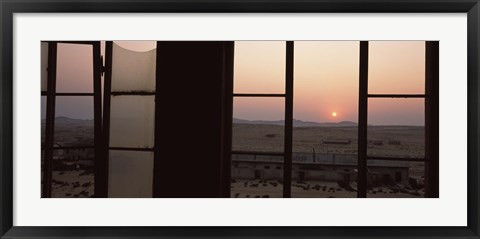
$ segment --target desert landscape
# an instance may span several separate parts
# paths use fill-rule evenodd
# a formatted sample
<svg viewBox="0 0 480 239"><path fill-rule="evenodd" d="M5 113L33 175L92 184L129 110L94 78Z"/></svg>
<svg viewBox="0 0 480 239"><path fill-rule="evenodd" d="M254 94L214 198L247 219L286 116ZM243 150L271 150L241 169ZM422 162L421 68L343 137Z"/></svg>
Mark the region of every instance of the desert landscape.
<svg viewBox="0 0 480 239"><path fill-rule="evenodd" d="M306 122L295 119L293 126L293 155L292 160L294 164L304 161L296 155L316 155L318 161L321 156L334 155L338 158L348 156L355 159L358 150L357 141L357 125L353 122L325 123ZM414 158L424 158L424 126L378 126L368 125L368 156L375 156ZM234 119L232 150L246 152L283 152L284 129L282 121L251 121ZM408 183L395 183L381 184L372 182L369 186L367 193L368 197L424 197L424 162L405 161L402 166L408 168ZM296 180L292 181L292 197L333 197L337 198L356 197L356 182L352 179L350 183L340 181ZM282 197L282 180L264 180L260 179L250 180L242 178L233 178L231 185L231 197ZM374 173L373 165L392 163L379 160L369 162L369 169ZM283 160L277 156L276 161Z"/></svg>
<svg viewBox="0 0 480 239"><path fill-rule="evenodd" d="M62 198L75 197L73 198L90 197L94 194L94 155L93 148L85 148L81 149L60 149L54 150L53 157L52 184L52 197ZM74 119L66 117L55 117L54 147L83 146L93 146L93 138L94 134L93 127L93 120L86 120ZM43 146L44 136L45 120L42 120L42 144ZM42 154L45 152L42 149Z"/></svg>
<svg viewBox="0 0 480 239"><path fill-rule="evenodd" d="M316 153L357 154L357 128L356 123L350 122L340 122L336 123L319 124L318 126L297 126L294 122L293 135L293 152L311 152L314 148ZM368 128L368 154L372 156L376 155L412 158L419 158L424 156L424 126L374 126L370 125ZM237 151L283 152L284 130L283 121L272 121L270 125L267 120L260 124L257 121L238 123L234 119L232 150ZM350 144L346 145L340 144L325 144L323 140L350 140Z"/></svg>
<svg viewBox="0 0 480 239"><path fill-rule="evenodd" d="M350 188L346 188L336 182L315 181L301 182L292 182L292 197L297 198L357 198L357 191ZM238 198L283 198L282 184L278 181L272 180L237 180L232 180L231 189L231 197ZM370 188L367 192L367 197L376 198L403 198L424 197L424 188L417 190L403 187L377 186Z"/></svg>
<svg viewBox="0 0 480 239"><path fill-rule="evenodd" d="M294 164L303 160L294 155L357 155L357 125L352 122L326 123L322 125L295 120L293 131L293 160ZM90 197L94 194L93 155L93 149L54 150L52 197ZM424 128L420 126L369 126L369 135L368 151L369 155L405 157L406 158L419 158L424 156ZM266 122L251 122L235 119L233 126L233 151L270 152L283 152L283 121ZM292 197L337 198L345 198L356 197L356 183L354 179L348 184L339 181L317 180L304 180L294 179L292 183ZM370 185L368 191L368 197L422 197L424 193L423 185L424 173L424 162L408 162L409 184ZM93 121L72 119L65 117L56 117L54 146L82 146L93 145ZM231 187L231 197L248 198L282 197L283 183L281 179L252 179L232 178ZM282 159L278 157L271 159L263 155L263 159L272 160L280 163ZM42 129L42 140L45 135Z"/></svg>

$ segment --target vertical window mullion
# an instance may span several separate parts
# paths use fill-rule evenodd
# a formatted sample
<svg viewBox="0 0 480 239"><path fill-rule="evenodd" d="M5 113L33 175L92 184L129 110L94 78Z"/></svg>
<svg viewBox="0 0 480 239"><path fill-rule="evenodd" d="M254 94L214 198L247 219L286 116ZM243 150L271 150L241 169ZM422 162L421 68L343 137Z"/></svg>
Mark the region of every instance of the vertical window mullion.
<svg viewBox="0 0 480 239"><path fill-rule="evenodd" d="M164 113L163 113L161 108L159 104L157 104L156 99L160 99L158 95L161 90L159 82L161 78L160 69L160 62L157 60L160 59L160 50L158 46L161 44L159 41L157 41L156 56L157 61L155 67L156 67L155 76L155 106L154 118L155 116L154 125L154 149L153 174L152 193L152 197L155 198L161 197L161 189L159 185L161 185L160 178L157 176L161 174L161 169L160 165L161 161L160 154L160 142L161 132L160 127L157 126L157 123Z"/></svg>
<svg viewBox="0 0 480 239"><path fill-rule="evenodd" d="M367 124L368 102L368 53L369 49L368 45L368 41L360 41L360 51L359 84L359 104L358 117L359 115L358 124L358 162L357 197L362 198L366 198L367 184Z"/></svg>
<svg viewBox="0 0 480 239"><path fill-rule="evenodd" d="M42 197L49 198L51 197L52 187L52 169L53 151L54 131L55 109L55 103L56 79L57 57L57 42L48 42L48 53L49 57L48 60L47 93L46 114L45 137L45 153L44 164Z"/></svg>
<svg viewBox="0 0 480 239"><path fill-rule="evenodd" d="M286 74L285 81L286 79L285 96L285 118L284 120L285 124L284 131L285 129L284 138L284 171L283 196L287 198L291 197L291 190L292 168L292 145L293 123L293 89L294 67L294 41L287 41L286 46Z"/></svg>
<svg viewBox="0 0 480 239"><path fill-rule="evenodd" d="M223 51L223 68L224 80L222 85L223 89L223 97L222 101L224 114L222 115L223 119L222 121L224 125L223 128L224 132L222 136L224 159L222 162L222 176L221 178L222 186L220 190L221 192L221 197L227 198L231 196L231 170L232 152L233 118L233 94L234 66L235 42L225 42Z"/></svg>
<svg viewBox="0 0 480 239"><path fill-rule="evenodd" d="M435 41L427 41L425 44L425 197L430 198L439 198L439 81L439 42Z"/></svg>
<svg viewBox="0 0 480 239"><path fill-rule="evenodd" d="M113 54L112 56L113 41L106 41L105 46L105 66L104 89L104 96L103 103L104 107L103 112L103 124L102 129L103 141L102 146L103 150L101 159L95 161L101 164L100 165L96 165L97 171L101 173L95 177L101 177L102 178L98 181L102 184L98 185L95 185L96 197L108 197L108 188L109 166L109 150L110 128L111 89L112 81L111 82L112 74L112 62Z"/></svg>
<svg viewBox="0 0 480 239"><path fill-rule="evenodd" d="M101 55L100 42L98 41L92 43L93 57L93 78L94 100L94 158L94 164L95 168L94 179L94 196L97 197L107 196L101 193L106 190L101 186L105 185L104 179L102 175L104 174L103 160L104 150L102 139L102 104L101 83L101 69L103 66L103 62L101 62Z"/></svg>

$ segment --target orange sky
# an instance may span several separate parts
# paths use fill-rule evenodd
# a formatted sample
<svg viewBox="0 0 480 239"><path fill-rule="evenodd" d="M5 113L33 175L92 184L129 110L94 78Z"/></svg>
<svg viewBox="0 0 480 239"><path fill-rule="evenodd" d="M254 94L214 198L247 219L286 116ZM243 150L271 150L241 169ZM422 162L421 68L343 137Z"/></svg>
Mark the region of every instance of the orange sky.
<svg viewBox="0 0 480 239"><path fill-rule="evenodd" d="M302 120L322 122L357 121L358 113L358 85L359 41L296 41L294 56L294 118ZM369 77L369 93L424 93L424 42L416 41L385 41L383 42L370 42ZM269 41L255 42L241 41L236 43L234 73L234 93L284 93L285 77L285 41ZM78 64L79 61L86 61L91 58L91 46L60 44L58 50L57 92L91 92L93 87L87 79L91 79L92 67L87 64ZM369 99L369 124L391 124L424 125L423 99ZM284 98L236 98L234 102L234 117L253 120L276 120L283 119L284 109ZM89 110L92 103L91 99L85 99L75 107L71 107L71 103L57 104L57 116L61 115L77 118L92 118L94 112ZM147 51L155 47L155 42L140 41L130 42L116 42L123 47L138 51ZM336 112L337 116L333 117L331 112Z"/></svg>
<svg viewBox="0 0 480 239"><path fill-rule="evenodd" d="M296 41L294 49L294 118L308 121L327 122L349 121L358 122L359 41ZM424 93L424 42L405 42L391 41L389 42L370 42L369 75L369 93ZM235 57L235 76L234 87L235 93L284 93L285 87L285 42L236 42ZM369 99L369 124L389 124L424 125L423 100L419 99ZM283 119L284 109L284 98L272 99L256 98L248 100L236 98L234 106L234 117L252 120L256 119L271 120ZM337 116L333 117L332 112L336 112Z"/></svg>

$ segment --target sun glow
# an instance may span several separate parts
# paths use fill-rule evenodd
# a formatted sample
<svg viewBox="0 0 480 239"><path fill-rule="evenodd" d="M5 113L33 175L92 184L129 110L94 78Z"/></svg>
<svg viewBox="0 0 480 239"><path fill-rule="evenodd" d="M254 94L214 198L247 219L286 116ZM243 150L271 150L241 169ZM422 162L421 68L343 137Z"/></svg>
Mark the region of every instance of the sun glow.
<svg viewBox="0 0 480 239"><path fill-rule="evenodd" d="M337 113L336 112L332 112L332 116L335 117L337 116Z"/></svg>

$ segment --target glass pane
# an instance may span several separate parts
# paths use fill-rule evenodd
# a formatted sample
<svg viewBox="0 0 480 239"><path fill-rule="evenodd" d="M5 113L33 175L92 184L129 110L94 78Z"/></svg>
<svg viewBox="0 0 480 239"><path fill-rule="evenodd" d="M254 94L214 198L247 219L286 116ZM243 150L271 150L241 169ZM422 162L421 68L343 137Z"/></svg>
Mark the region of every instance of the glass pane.
<svg viewBox="0 0 480 239"><path fill-rule="evenodd" d="M41 42L41 91L47 91L47 87L48 69L48 43L46 42Z"/></svg>
<svg viewBox="0 0 480 239"><path fill-rule="evenodd" d="M284 98L237 97L234 99L233 114L233 134L232 151L267 152L283 152L284 134Z"/></svg>
<svg viewBox="0 0 480 239"><path fill-rule="evenodd" d="M156 49L142 52L126 49L113 42L112 59L112 92L116 92L147 91L155 91L156 60ZM135 45L124 43L128 47L133 47L138 49L140 43ZM144 43L148 45L148 41Z"/></svg>
<svg viewBox="0 0 480 239"><path fill-rule="evenodd" d="M92 197L94 193L94 149L84 148L86 149L68 149L54 150L52 174L52 198L78 197Z"/></svg>
<svg viewBox="0 0 480 239"><path fill-rule="evenodd" d="M417 158L423 158L425 154L425 142L424 99L390 99L370 98L368 108L368 136L367 154L370 156L385 156L394 157Z"/></svg>
<svg viewBox="0 0 480 239"><path fill-rule="evenodd" d="M111 96L110 131L110 147L124 147L147 148L153 147L154 143L154 113L155 109L154 104L154 96Z"/></svg>
<svg viewBox="0 0 480 239"><path fill-rule="evenodd" d="M55 120L54 124L55 128L54 142L55 146L78 146L93 145L94 143L93 97L91 96L57 96L55 104L56 109L55 112Z"/></svg>
<svg viewBox="0 0 480 239"><path fill-rule="evenodd" d="M283 41L235 41L234 68L234 93L285 93L285 75L286 53L286 43Z"/></svg>
<svg viewBox="0 0 480 239"><path fill-rule="evenodd" d="M236 198L276 198L283 197L283 157L277 156L257 155L253 154L249 155L236 155L232 155L231 188L231 197Z"/></svg>
<svg viewBox="0 0 480 239"><path fill-rule="evenodd" d="M153 183L153 152L122 151L110 150L108 189L108 197L138 198L143 197L152 197Z"/></svg>
<svg viewBox="0 0 480 239"><path fill-rule="evenodd" d="M56 88L57 92L93 93L93 50L92 45L82 44L57 44L57 73Z"/></svg>
<svg viewBox="0 0 480 239"><path fill-rule="evenodd" d="M375 160L368 160L368 176L367 197L384 198L410 198L425 197L425 176L424 172L425 166L424 162L395 161Z"/></svg>
<svg viewBox="0 0 480 239"><path fill-rule="evenodd" d="M133 40L121 40L119 41L115 41L114 44L125 49L133 51L142 52L146 52L155 49L158 41Z"/></svg>
<svg viewBox="0 0 480 239"><path fill-rule="evenodd" d="M369 93L374 93L385 94L390 93L405 94L410 93L423 94L425 90L425 41L369 41L369 48Z"/></svg>
<svg viewBox="0 0 480 239"><path fill-rule="evenodd" d="M356 189L357 185L357 154L339 154L293 153L293 160L294 158L292 173L292 197L306 198L311 197L319 198L321 197L338 198L357 197Z"/></svg>
<svg viewBox="0 0 480 239"><path fill-rule="evenodd" d="M294 107L292 171L292 197L356 197L357 164L358 110L358 87L359 43L355 41L295 41L295 63Z"/></svg>

